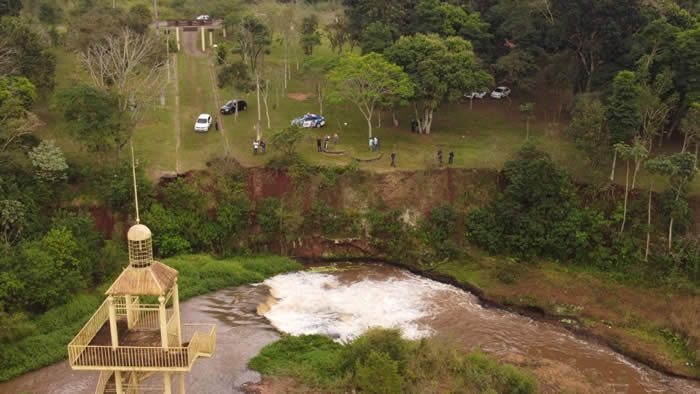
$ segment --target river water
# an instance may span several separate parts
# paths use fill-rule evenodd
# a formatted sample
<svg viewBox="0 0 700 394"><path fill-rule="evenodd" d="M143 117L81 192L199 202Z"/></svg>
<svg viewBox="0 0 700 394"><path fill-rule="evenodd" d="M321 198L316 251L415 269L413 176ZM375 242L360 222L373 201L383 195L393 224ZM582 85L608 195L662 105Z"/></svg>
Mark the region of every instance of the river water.
<svg viewBox="0 0 700 394"><path fill-rule="evenodd" d="M482 307L475 296L462 290L417 276L393 267L365 264L342 264L325 271L313 270L276 276L259 285L241 286L194 298L180 304L184 322L217 323L217 347L214 357L198 361L186 381L190 392L205 393L224 393L240 391L243 383L259 381L260 375L246 368L246 363L265 345L277 339L280 332L295 334L317 333L331 336L339 341L349 341L371 327L400 328L406 338L419 338L429 336L445 336L465 350L479 348L492 355L531 370L541 382L545 392L655 393L700 393L700 383L666 376L628 359L603 346L576 338L562 328L496 309ZM0 393L93 393L96 373L72 372L65 361L30 373L0 385Z"/></svg>

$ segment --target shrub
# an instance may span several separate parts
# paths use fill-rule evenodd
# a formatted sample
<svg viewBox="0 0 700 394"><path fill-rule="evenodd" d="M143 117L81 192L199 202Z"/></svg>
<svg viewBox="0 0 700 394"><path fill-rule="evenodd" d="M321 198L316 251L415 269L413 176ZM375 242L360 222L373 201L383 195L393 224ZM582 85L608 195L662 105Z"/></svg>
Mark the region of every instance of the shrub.
<svg viewBox="0 0 700 394"><path fill-rule="evenodd" d="M398 363L390 358L387 354L375 351L371 351L366 360L358 360L355 369L355 380L358 388L363 392L375 394L401 393L402 378L398 371Z"/></svg>

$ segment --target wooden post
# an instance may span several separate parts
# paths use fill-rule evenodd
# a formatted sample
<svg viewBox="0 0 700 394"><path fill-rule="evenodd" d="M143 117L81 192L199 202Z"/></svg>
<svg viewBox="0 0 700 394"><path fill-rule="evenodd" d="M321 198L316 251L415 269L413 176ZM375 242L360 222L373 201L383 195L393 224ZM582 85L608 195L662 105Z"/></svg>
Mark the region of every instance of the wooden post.
<svg viewBox="0 0 700 394"><path fill-rule="evenodd" d="M121 371L116 371L114 372L116 393L118 394L122 394L124 393L122 385L122 382Z"/></svg>
<svg viewBox="0 0 700 394"><path fill-rule="evenodd" d="M176 36L176 41L178 52L181 50L180 43L180 36L179 32L180 28L176 26L175 28Z"/></svg>
<svg viewBox="0 0 700 394"><path fill-rule="evenodd" d="M223 38L226 38L227 37L227 33L226 28L224 25L222 28L222 32Z"/></svg>
<svg viewBox="0 0 700 394"><path fill-rule="evenodd" d="M159 300L159 312L160 328L162 347L166 349L168 348L167 320L166 308L165 303L165 297L161 296L157 299Z"/></svg>
<svg viewBox="0 0 700 394"><path fill-rule="evenodd" d="M117 326L116 309L114 304L114 300L113 296L108 296L108 304L109 318L111 339L112 347L117 349L118 345L118 335Z"/></svg>
<svg viewBox="0 0 700 394"><path fill-rule="evenodd" d="M172 392L171 381L171 377L170 372L164 372L163 376L164 382L164 394L171 394Z"/></svg>
<svg viewBox="0 0 700 394"><path fill-rule="evenodd" d="M134 326L136 322L133 315L132 307L131 303L132 301L132 297L128 295L125 296L126 309L127 321L127 325L128 329L132 329Z"/></svg>
<svg viewBox="0 0 700 394"><path fill-rule="evenodd" d="M213 46L213 32L211 29L209 32L209 45L210 47Z"/></svg>
<svg viewBox="0 0 700 394"><path fill-rule="evenodd" d="M186 393L185 386L185 374L184 372L180 372L179 375L179 394L184 394Z"/></svg>
<svg viewBox="0 0 700 394"><path fill-rule="evenodd" d="M201 32L201 40L202 52L205 52L206 48L205 33L205 29L202 27L200 28Z"/></svg>
<svg viewBox="0 0 700 394"><path fill-rule="evenodd" d="M173 312L177 327L176 333L177 337L177 345L178 347L182 346L181 327L180 317L179 298L179 292L177 282L175 282L173 289L172 300L173 298Z"/></svg>

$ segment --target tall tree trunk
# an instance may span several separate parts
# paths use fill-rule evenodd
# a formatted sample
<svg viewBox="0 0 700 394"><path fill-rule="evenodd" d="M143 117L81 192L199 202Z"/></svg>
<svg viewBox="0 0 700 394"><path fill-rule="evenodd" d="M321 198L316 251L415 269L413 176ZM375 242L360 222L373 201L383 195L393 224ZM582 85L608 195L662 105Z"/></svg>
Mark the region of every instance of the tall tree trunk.
<svg viewBox="0 0 700 394"><path fill-rule="evenodd" d="M288 79L289 57L289 47L288 38L286 38L284 42L285 42L285 47L284 68L284 90L286 93L286 90L288 86Z"/></svg>
<svg viewBox="0 0 700 394"><path fill-rule="evenodd" d="M322 87L320 82L317 82L317 86L316 88L317 92L317 96L319 104L319 114L322 115L323 115L323 98L324 100L323 94Z"/></svg>
<svg viewBox="0 0 700 394"><path fill-rule="evenodd" d="M392 116L392 119L394 127L398 128L399 126L399 122L396 116L395 110L393 108L391 112Z"/></svg>
<svg viewBox="0 0 700 394"><path fill-rule="evenodd" d="M265 108L265 112L267 123L267 128L270 129L271 127L271 122L269 112L268 102L269 86L269 81L266 81L266 87L263 91L262 95L263 103Z"/></svg>
<svg viewBox="0 0 700 394"><path fill-rule="evenodd" d="M621 226L620 233L623 233L625 227L628 201L629 189L629 160L627 160L626 163L626 176L625 191L623 209L623 218Z"/></svg>
<svg viewBox="0 0 700 394"><path fill-rule="evenodd" d="M635 187L637 176L639 171L641 167L642 161L640 160L635 160L635 166L632 180L631 189L634 189Z"/></svg>
<svg viewBox="0 0 700 394"><path fill-rule="evenodd" d="M669 253L672 249L672 238L674 221L673 212L671 212L671 216L669 225L668 238L668 247ZM679 199L682 188L682 183L678 188L674 202L675 201L676 203Z"/></svg>
<svg viewBox="0 0 700 394"><path fill-rule="evenodd" d="M379 129L381 128L382 116L382 111L378 111L377 116L377 129Z"/></svg>
<svg viewBox="0 0 700 394"><path fill-rule="evenodd" d="M610 181L614 181L615 171L616 165L617 151L618 150L614 149L614 154L612 164L612 168L610 176Z"/></svg>
<svg viewBox="0 0 700 394"><path fill-rule="evenodd" d="M424 111L425 115L424 124L423 131L424 129L425 134L430 134L431 130L433 115L433 111L434 111L432 107L428 106L429 107L426 107Z"/></svg>
<svg viewBox="0 0 700 394"><path fill-rule="evenodd" d="M422 134L423 132L423 122L422 122L418 112L417 105L414 101L413 107L414 109L415 119L417 123L418 129L418 133Z"/></svg>
<svg viewBox="0 0 700 394"><path fill-rule="evenodd" d="M368 128L369 139L373 137L372 130L372 114L370 111L366 117Z"/></svg>
<svg viewBox="0 0 700 394"><path fill-rule="evenodd" d="M651 225L651 215L652 209L651 211L652 203L652 184L650 184L648 195L648 212L647 225L646 244L644 261L647 263L650 250Z"/></svg>

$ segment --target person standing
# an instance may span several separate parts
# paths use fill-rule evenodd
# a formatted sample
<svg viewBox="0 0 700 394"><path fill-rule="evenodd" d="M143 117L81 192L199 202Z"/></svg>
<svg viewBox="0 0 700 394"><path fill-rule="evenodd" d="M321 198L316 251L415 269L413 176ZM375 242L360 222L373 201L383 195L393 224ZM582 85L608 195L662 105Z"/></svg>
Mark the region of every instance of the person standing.
<svg viewBox="0 0 700 394"><path fill-rule="evenodd" d="M259 142L258 140L254 140L253 145L253 151L254 155L257 155L258 153L259 146Z"/></svg>
<svg viewBox="0 0 700 394"><path fill-rule="evenodd" d="M219 131L219 125L218 118L216 115L214 118L215 130L218 131Z"/></svg>
<svg viewBox="0 0 700 394"><path fill-rule="evenodd" d="M373 141L374 145L374 149L377 151L381 150L380 149L379 141L378 137L375 136Z"/></svg>
<svg viewBox="0 0 700 394"><path fill-rule="evenodd" d="M334 133L333 138L333 142L334 144L338 144L339 142L339 135L336 133Z"/></svg>
<svg viewBox="0 0 700 394"><path fill-rule="evenodd" d="M440 167L443 165L443 154L442 150L438 150L437 155L437 162Z"/></svg>
<svg viewBox="0 0 700 394"><path fill-rule="evenodd" d="M396 153L392 151L390 157L391 155L391 167L396 167Z"/></svg>
<svg viewBox="0 0 700 394"><path fill-rule="evenodd" d="M369 139L369 147L370 151L374 151L374 140L371 136Z"/></svg>
<svg viewBox="0 0 700 394"><path fill-rule="evenodd" d="M266 144L263 139L262 141L261 139L260 144L261 153L264 154L266 153Z"/></svg>
<svg viewBox="0 0 700 394"><path fill-rule="evenodd" d="M317 137L316 142L317 146L317 150L318 152L322 152L322 142L320 137Z"/></svg>
<svg viewBox="0 0 700 394"><path fill-rule="evenodd" d="M448 165L452 165L454 161L454 153L451 149L448 156Z"/></svg>

